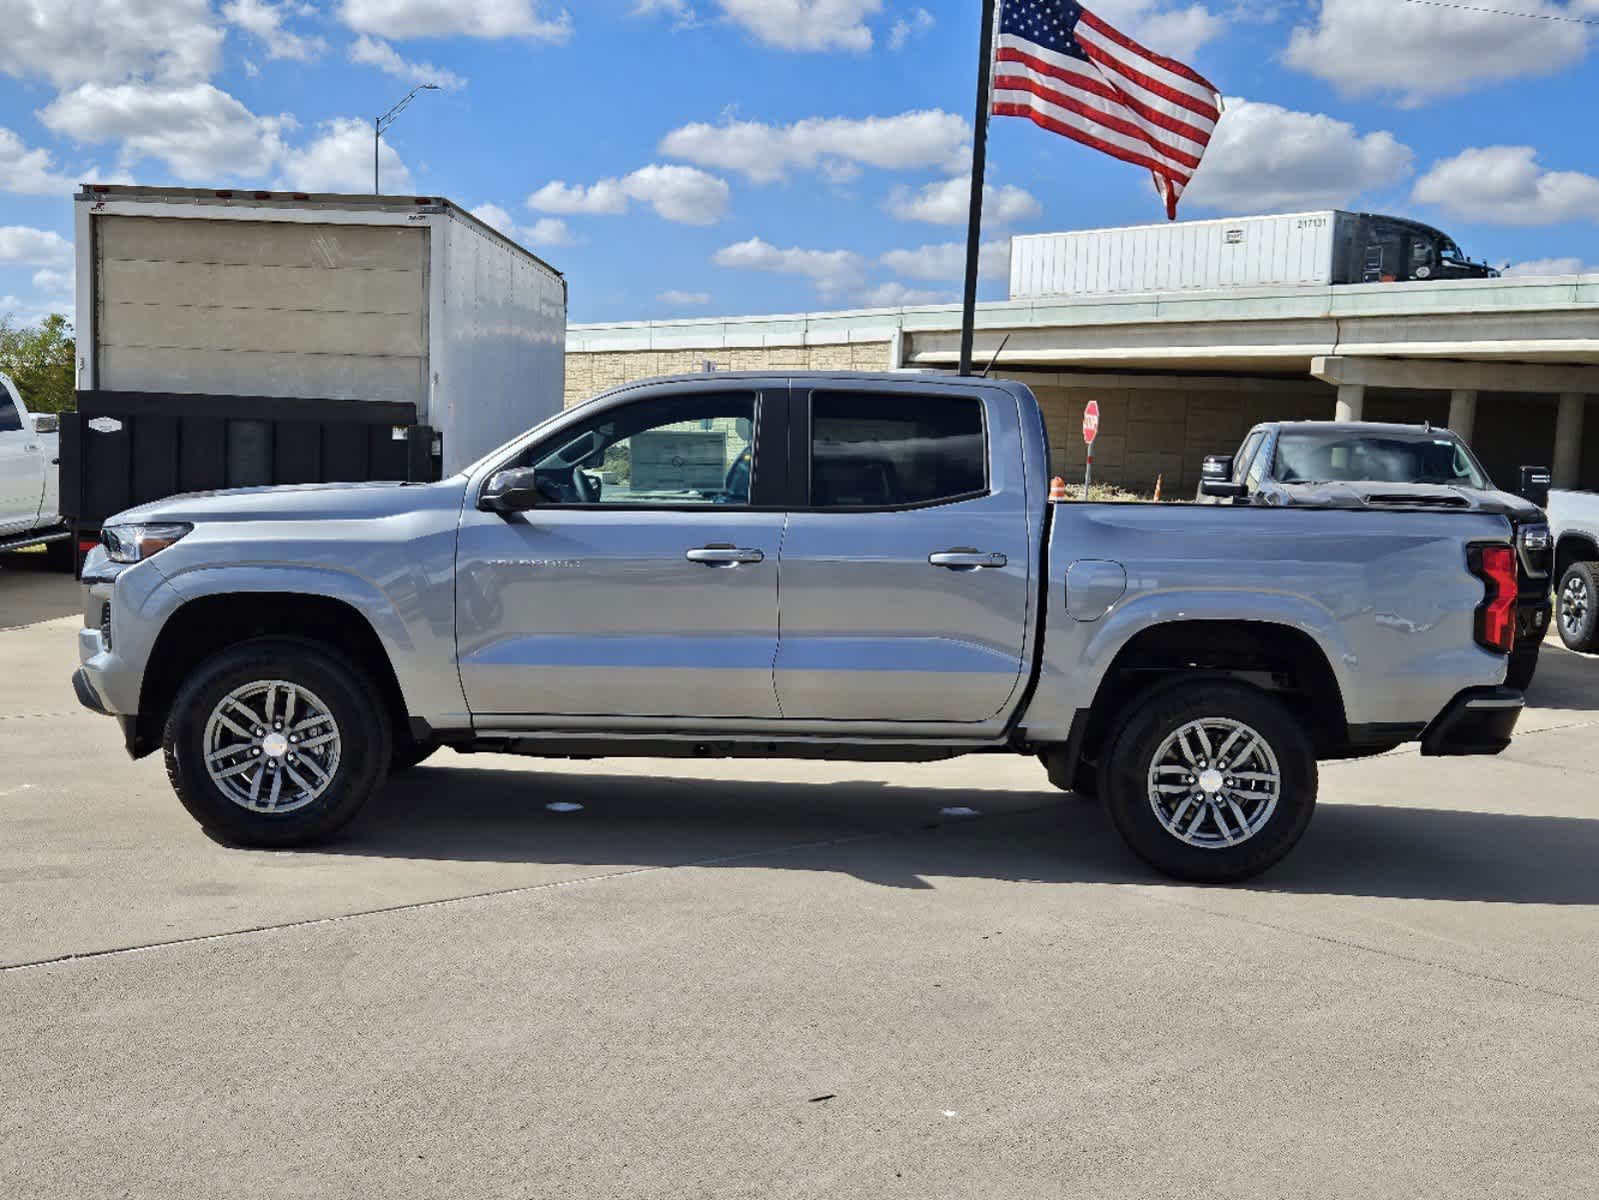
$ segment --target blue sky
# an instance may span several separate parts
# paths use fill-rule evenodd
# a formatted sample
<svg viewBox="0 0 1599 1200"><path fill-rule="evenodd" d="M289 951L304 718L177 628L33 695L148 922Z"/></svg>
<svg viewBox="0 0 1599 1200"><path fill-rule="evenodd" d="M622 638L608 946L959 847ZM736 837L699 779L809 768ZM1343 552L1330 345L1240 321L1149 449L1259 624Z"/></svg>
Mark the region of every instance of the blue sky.
<svg viewBox="0 0 1599 1200"><path fill-rule="evenodd" d="M442 194L502 225L569 275L573 322L828 309L956 298L979 3L962 0L488 0L0 0L0 310L23 320L70 305L71 190L82 180L354 191L370 188L370 120L423 78L451 85L419 98L391 130L385 150L386 189ZM1187 218L1344 205L1417 216L1451 231L1470 255L1546 270L1599 269L1599 153L1591 131L1598 93L1599 0L1483 0L1545 19L1526 19L1403 0L1099 0L1099 15L1207 74L1229 99L1229 109L1180 213ZM1005 294L999 271L1007 234L1157 221L1163 213L1146 174L1014 120L993 122L985 298Z"/></svg>

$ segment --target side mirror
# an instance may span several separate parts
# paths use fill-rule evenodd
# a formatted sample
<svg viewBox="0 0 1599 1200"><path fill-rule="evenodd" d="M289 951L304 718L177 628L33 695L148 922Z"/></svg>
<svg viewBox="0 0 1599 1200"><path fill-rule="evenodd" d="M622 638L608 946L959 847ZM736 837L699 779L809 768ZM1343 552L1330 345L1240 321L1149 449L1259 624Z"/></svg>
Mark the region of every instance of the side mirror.
<svg viewBox="0 0 1599 1200"><path fill-rule="evenodd" d="M1549 468L1536 466L1523 466L1520 470L1520 482L1517 490L1518 494L1541 509L1547 509L1552 479L1552 474Z"/></svg>
<svg viewBox="0 0 1599 1200"><path fill-rule="evenodd" d="M1245 484L1227 479L1217 479L1203 478L1200 487L1201 494L1208 497L1226 499L1240 499L1247 496L1248 490Z"/></svg>
<svg viewBox="0 0 1599 1200"><path fill-rule="evenodd" d="M35 434L54 434L59 432L60 426L60 418L58 414L52 413L48 414L36 414L32 417Z"/></svg>
<svg viewBox="0 0 1599 1200"><path fill-rule="evenodd" d="M1234 464L1234 457L1230 455L1210 455L1203 460L1201 476L1203 480L1230 480L1233 472Z"/></svg>
<svg viewBox="0 0 1599 1200"><path fill-rule="evenodd" d="M537 485L536 472L532 467L499 472L492 476L484 486L479 501L479 509L505 514L521 512L534 508L543 501L543 497Z"/></svg>

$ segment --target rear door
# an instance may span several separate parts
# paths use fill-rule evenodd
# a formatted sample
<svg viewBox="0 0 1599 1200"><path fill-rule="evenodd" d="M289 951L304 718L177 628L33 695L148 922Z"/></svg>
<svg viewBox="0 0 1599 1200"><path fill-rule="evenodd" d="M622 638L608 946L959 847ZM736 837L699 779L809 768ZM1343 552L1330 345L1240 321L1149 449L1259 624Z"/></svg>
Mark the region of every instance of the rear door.
<svg viewBox="0 0 1599 1200"><path fill-rule="evenodd" d="M860 387L844 383L797 386L793 426L796 506L784 537L781 568L781 630L776 665L776 689L784 718L963 724L991 721L1009 705L1022 677L1033 560L1017 400L1004 390L910 383Z"/></svg>
<svg viewBox="0 0 1599 1200"><path fill-rule="evenodd" d="M37 522L44 482L44 470L41 438L30 428L25 427L23 413L7 381L0 380L0 535L29 531Z"/></svg>

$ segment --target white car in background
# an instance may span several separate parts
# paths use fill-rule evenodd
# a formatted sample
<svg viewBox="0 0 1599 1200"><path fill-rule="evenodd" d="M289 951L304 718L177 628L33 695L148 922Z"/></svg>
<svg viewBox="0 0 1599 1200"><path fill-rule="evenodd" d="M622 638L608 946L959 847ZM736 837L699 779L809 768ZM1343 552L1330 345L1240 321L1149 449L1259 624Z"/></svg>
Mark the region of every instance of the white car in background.
<svg viewBox="0 0 1599 1200"><path fill-rule="evenodd" d="M40 545L47 546L56 564L69 569L73 564L71 532L61 519L59 497L59 418L53 414L31 414L12 380L0 374L0 553Z"/></svg>
<svg viewBox="0 0 1599 1200"><path fill-rule="evenodd" d="M1583 652L1599 652L1599 492L1551 491L1547 509L1552 533L1555 542L1554 577L1556 584L1556 625L1563 642L1570 649Z"/></svg>

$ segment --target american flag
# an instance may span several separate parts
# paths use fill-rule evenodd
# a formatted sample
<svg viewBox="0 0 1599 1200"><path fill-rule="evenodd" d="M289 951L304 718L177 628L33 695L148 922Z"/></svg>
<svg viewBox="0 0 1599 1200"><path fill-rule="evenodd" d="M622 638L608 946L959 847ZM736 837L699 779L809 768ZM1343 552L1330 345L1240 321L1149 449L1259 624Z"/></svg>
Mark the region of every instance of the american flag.
<svg viewBox="0 0 1599 1200"><path fill-rule="evenodd" d="M1200 162L1222 111L1221 95L1203 76L1176 60L1154 53L1071 0L1002 0L993 78L993 115L1025 117L1042 127L1123 160L1148 168L1173 220L1178 200Z"/></svg>

